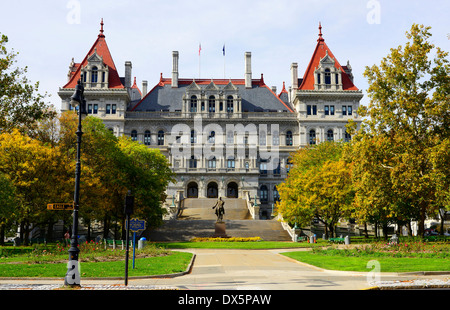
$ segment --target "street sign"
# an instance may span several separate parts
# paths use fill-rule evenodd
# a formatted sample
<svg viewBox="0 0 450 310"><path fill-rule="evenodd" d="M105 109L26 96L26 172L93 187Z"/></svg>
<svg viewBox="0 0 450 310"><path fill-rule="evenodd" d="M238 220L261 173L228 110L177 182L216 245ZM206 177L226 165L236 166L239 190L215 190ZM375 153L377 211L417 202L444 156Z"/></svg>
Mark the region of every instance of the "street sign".
<svg viewBox="0 0 450 310"><path fill-rule="evenodd" d="M73 210L74 208L74 207L73 203L53 203L51 204L47 204L47 209L50 210Z"/></svg>
<svg viewBox="0 0 450 310"><path fill-rule="evenodd" d="M134 232L141 230L145 230L145 226L146 224L145 220L141 220L133 218L133 219L130 220L130 227L129 229ZM126 224L126 228L128 228L127 225L127 221Z"/></svg>

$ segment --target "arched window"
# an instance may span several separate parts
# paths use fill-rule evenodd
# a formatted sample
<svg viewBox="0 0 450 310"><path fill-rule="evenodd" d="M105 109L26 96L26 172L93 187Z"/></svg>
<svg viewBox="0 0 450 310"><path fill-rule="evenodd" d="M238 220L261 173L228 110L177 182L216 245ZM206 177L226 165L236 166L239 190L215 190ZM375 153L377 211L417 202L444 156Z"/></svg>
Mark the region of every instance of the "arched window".
<svg viewBox="0 0 450 310"><path fill-rule="evenodd" d="M331 76L330 69L326 69L325 72L325 84L329 85L330 83L331 85Z"/></svg>
<svg viewBox="0 0 450 310"><path fill-rule="evenodd" d="M93 83L97 83L98 79L98 69L95 65L92 69L91 74L91 82Z"/></svg>
<svg viewBox="0 0 450 310"><path fill-rule="evenodd" d="M233 97L232 96L228 96L227 99L227 113L233 113L234 109L233 101Z"/></svg>
<svg viewBox="0 0 450 310"><path fill-rule="evenodd" d="M151 143L151 135L150 131L146 130L148 131L145 131L144 136L144 144L146 145L150 145Z"/></svg>
<svg viewBox="0 0 450 310"><path fill-rule="evenodd" d="M288 146L292 146L293 144L293 136L291 131L287 131L286 134L286 145Z"/></svg>
<svg viewBox="0 0 450 310"><path fill-rule="evenodd" d="M137 132L136 130L132 130L131 133L131 138L133 141L137 141Z"/></svg>
<svg viewBox="0 0 450 310"><path fill-rule="evenodd" d="M309 135L309 144L312 145L316 144L316 134L315 130L310 130Z"/></svg>
<svg viewBox="0 0 450 310"><path fill-rule="evenodd" d="M268 200L268 189L266 185L262 185L260 189L260 201L263 202L267 202Z"/></svg>
<svg viewBox="0 0 450 310"><path fill-rule="evenodd" d="M158 145L164 145L164 131L162 130L161 129L158 133L158 138L157 136L158 141Z"/></svg>
<svg viewBox="0 0 450 310"><path fill-rule="evenodd" d="M208 106L208 110L210 113L214 113L215 111L215 98L214 96L210 96L209 99Z"/></svg>
<svg viewBox="0 0 450 310"><path fill-rule="evenodd" d="M190 102L190 112L197 112L197 98L195 95L191 97Z"/></svg>
<svg viewBox="0 0 450 310"><path fill-rule="evenodd" d="M329 129L327 132L327 141L333 141L334 139L334 135L333 130Z"/></svg>

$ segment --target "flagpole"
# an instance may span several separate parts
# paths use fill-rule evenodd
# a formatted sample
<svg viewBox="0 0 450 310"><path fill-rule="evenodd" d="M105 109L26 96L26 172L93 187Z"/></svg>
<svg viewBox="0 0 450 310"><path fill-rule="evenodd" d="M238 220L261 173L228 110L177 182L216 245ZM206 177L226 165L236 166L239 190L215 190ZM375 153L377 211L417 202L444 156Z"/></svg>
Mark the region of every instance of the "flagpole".
<svg viewBox="0 0 450 310"><path fill-rule="evenodd" d="M199 80L201 77L201 56L200 58L201 52L201 43L199 43Z"/></svg>
<svg viewBox="0 0 450 310"><path fill-rule="evenodd" d="M226 79L226 64L225 49L225 45L224 43L223 48L224 64L224 79Z"/></svg>

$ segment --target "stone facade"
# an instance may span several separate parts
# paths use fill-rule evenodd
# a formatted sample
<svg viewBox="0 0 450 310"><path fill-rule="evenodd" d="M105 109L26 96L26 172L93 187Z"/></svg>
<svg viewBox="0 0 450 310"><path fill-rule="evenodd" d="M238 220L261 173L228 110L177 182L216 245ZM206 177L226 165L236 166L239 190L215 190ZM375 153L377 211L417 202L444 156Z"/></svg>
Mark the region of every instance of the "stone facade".
<svg viewBox="0 0 450 310"><path fill-rule="evenodd" d="M173 63L171 79L161 76L160 81L148 92L147 81L143 81L142 92L132 80L132 63L127 61L125 65L125 77L119 77L105 40L102 28L96 41L82 62L70 64L67 84L60 89L59 94L62 100L62 111L71 110L70 98L79 79L84 83L89 114L101 118L107 127L117 135L126 135L152 148L158 148L167 158L176 174L176 182L168 186L168 205L187 197L239 197L259 206L259 218L269 218L273 205L279 197L275 187L285 179L290 168L289 155L301 147L327 140L346 141L352 138L345 132L345 126L350 118L359 124L360 120L356 112L363 93L354 86L350 65L342 67L326 45L320 31L316 49L303 78L299 79L297 62L291 65L291 86L288 91L284 86L280 94L265 84L263 76L253 80L251 69L251 53L245 53L245 73L242 79L197 79L179 77L179 55L177 51L172 52Z"/></svg>

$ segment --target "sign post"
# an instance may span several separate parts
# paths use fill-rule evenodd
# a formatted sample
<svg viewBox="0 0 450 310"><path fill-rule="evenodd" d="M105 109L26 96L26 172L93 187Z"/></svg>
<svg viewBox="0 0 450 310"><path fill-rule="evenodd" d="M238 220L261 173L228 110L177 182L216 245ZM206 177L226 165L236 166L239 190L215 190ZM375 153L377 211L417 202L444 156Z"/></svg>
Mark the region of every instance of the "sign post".
<svg viewBox="0 0 450 310"><path fill-rule="evenodd" d="M129 226L130 220L130 216L133 212L134 200L134 196L131 196L131 192L129 191L127 197L126 195L125 203L124 212L126 216L126 249L125 270L125 286L129 285L128 284L128 267L129 247L129 230L130 224Z"/></svg>
<svg viewBox="0 0 450 310"><path fill-rule="evenodd" d="M136 239L136 232L143 230L145 230L146 223L145 220L141 220L133 218L130 221L129 229L133 232L133 270L135 267L135 257Z"/></svg>

